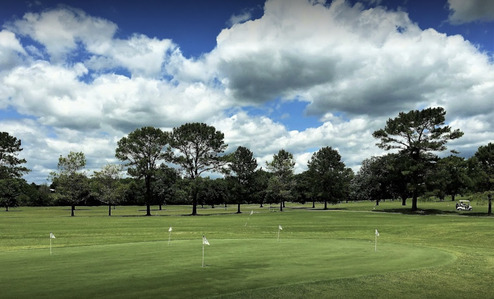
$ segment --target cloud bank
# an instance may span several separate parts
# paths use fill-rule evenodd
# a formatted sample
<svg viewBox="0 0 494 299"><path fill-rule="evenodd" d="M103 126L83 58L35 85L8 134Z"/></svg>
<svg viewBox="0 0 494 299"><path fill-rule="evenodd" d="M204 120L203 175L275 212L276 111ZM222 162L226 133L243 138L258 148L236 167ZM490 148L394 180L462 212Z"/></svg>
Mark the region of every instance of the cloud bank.
<svg viewBox="0 0 494 299"><path fill-rule="evenodd" d="M494 69L489 56L458 35L450 36L432 29L422 30L411 20L406 12L389 10L383 7L367 8L362 4L351 5L343 0L335 0L330 5L322 1L268 0L260 19L249 19L250 14L231 16L231 26L218 32L216 48L200 57L185 58L178 45L169 39L153 38L137 33L125 38L117 38L118 25L109 20L89 15L80 9L63 6L40 12L29 12L20 18L5 24L0 32L0 108L8 117L0 121L2 129L21 139L25 149L23 154L33 172L26 177L31 181L45 182L48 172L54 169L59 155L65 155L71 150L85 152L89 163L88 168L95 169L115 160L114 153L117 140L140 126L154 126L169 130L186 122L207 122L223 132L230 151L241 145L251 148L261 165L282 147L295 154L297 172L303 171L311 154L326 145L338 149L347 166L357 169L363 159L382 153L375 145L371 132L384 126L386 120L399 112L441 105L448 112L447 119L453 127L462 129L466 136L450 145L466 155L472 154L478 147L494 139L494 116L491 96L494 92ZM249 113L251 106L260 109L273 101L306 103L305 115L317 116L320 125L291 130L282 121L273 119L269 113L257 114ZM467 20L455 1L450 1L450 7L459 15L455 18Z"/></svg>

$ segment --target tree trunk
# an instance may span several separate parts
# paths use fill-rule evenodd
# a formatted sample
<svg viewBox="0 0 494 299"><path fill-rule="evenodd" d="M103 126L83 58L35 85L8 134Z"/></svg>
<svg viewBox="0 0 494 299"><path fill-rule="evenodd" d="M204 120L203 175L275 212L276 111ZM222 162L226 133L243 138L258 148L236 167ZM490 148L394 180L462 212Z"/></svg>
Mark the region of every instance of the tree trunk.
<svg viewBox="0 0 494 299"><path fill-rule="evenodd" d="M315 206L315 199L313 199L312 202L312 207L314 210Z"/></svg>
<svg viewBox="0 0 494 299"><path fill-rule="evenodd" d="M281 200L280 203L280 210L282 213L283 209L283 200Z"/></svg>
<svg viewBox="0 0 494 299"><path fill-rule="evenodd" d="M198 196L198 192L195 186L193 188L193 200L192 215L197 215L197 208Z"/></svg>
<svg viewBox="0 0 494 299"><path fill-rule="evenodd" d="M376 206L379 206L379 201L380 203L379 199L376 199Z"/></svg>
<svg viewBox="0 0 494 299"><path fill-rule="evenodd" d="M324 200L324 210L325 210L329 209L327 207L327 200Z"/></svg>
<svg viewBox="0 0 494 299"><path fill-rule="evenodd" d="M455 194L452 194L451 197L452 197L452 201L455 201Z"/></svg>
<svg viewBox="0 0 494 299"><path fill-rule="evenodd" d="M159 204L159 211L163 210L162 209L162 204Z"/></svg>
<svg viewBox="0 0 494 299"><path fill-rule="evenodd" d="M238 203L238 207L237 214L240 214L241 213L241 209L240 208L241 205L242 204Z"/></svg>
<svg viewBox="0 0 494 299"><path fill-rule="evenodd" d="M71 217L75 216L74 210L75 212L75 205L72 205L71 208Z"/></svg>
<svg viewBox="0 0 494 299"><path fill-rule="evenodd" d="M488 215L491 215L492 213L492 196L490 193L488 196Z"/></svg>
<svg viewBox="0 0 494 299"><path fill-rule="evenodd" d="M145 179L146 189L145 199L147 208L146 215L147 216L151 216L151 210L150 206L151 198L151 179L150 177L146 177Z"/></svg>
<svg viewBox="0 0 494 299"><path fill-rule="evenodd" d="M9 206L7 205L4 207L6 208L6 212L10 211L9 210Z"/></svg>
<svg viewBox="0 0 494 299"><path fill-rule="evenodd" d="M192 215L197 215L197 204L194 198L192 210Z"/></svg>
<svg viewBox="0 0 494 299"><path fill-rule="evenodd" d="M415 211L419 210L418 209L417 205L418 197L416 192L414 192L412 200L412 209L410 210Z"/></svg>
<svg viewBox="0 0 494 299"><path fill-rule="evenodd" d="M402 206L406 206L406 202L407 198L403 196L402 197Z"/></svg>
<svg viewBox="0 0 494 299"><path fill-rule="evenodd" d="M109 204L108 205L108 216L111 216L111 206L113 205Z"/></svg>

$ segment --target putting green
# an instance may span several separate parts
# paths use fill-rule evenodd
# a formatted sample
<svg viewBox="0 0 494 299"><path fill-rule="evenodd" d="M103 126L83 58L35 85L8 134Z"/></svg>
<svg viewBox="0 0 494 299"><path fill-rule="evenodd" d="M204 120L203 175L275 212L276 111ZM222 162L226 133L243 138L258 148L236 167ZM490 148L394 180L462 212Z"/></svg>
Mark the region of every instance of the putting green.
<svg viewBox="0 0 494 299"><path fill-rule="evenodd" d="M0 253L2 298L51 297L69 297L76 298L101 297L110 298L160 296L172 297L211 296L274 286L317 281L328 281L343 278L370 275L444 265L454 260L453 255L437 249L380 242L375 253L373 241L346 240L284 239L278 240L254 239L209 239L211 246L205 246L205 268L202 267L202 241L198 239L167 242L146 242L93 246L53 248L53 255L47 249L20 250Z"/></svg>

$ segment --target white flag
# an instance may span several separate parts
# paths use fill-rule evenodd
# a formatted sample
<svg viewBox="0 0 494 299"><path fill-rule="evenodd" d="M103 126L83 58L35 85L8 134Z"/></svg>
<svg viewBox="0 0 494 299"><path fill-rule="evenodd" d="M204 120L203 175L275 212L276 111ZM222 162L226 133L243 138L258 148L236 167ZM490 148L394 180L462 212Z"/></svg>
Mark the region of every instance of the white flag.
<svg viewBox="0 0 494 299"><path fill-rule="evenodd" d="M203 245L210 245L210 244L206 238L207 237L203 236Z"/></svg>
<svg viewBox="0 0 494 299"><path fill-rule="evenodd" d="M377 229L375 231L375 235L378 236L379 236L379 233Z"/></svg>
<svg viewBox="0 0 494 299"><path fill-rule="evenodd" d="M253 210L251 210L250 215L253 215L254 211L253 213Z"/></svg>
<svg viewBox="0 0 494 299"><path fill-rule="evenodd" d="M171 232L172 232L172 227L170 227L168 231Z"/></svg>
<svg viewBox="0 0 494 299"><path fill-rule="evenodd" d="M50 233L50 239L55 239L56 238L54 234L52 233Z"/></svg>
<svg viewBox="0 0 494 299"><path fill-rule="evenodd" d="M282 226L280 224L279 226L279 230L283 230Z"/></svg>

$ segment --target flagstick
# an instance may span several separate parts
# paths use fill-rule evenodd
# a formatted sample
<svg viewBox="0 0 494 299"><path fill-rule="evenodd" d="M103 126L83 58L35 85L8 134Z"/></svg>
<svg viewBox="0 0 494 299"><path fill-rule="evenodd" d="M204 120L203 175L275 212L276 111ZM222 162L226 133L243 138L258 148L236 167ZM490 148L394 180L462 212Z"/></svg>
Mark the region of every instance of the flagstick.
<svg viewBox="0 0 494 299"><path fill-rule="evenodd" d="M375 231L375 252L377 252L377 238L379 237L379 233L377 229Z"/></svg>
<svg viewBox="0 0 494 299"><path fill-rule="evenodd" d="M50 255L52 255L52 239L53 239L56 237L52 234L54 233L50 233L49 237L50 239Z"/></svg>
<svg viewBox="0 0 494 299"><path fill-rule="evenodd" d="M375 252L377 252L377 234L375 234Z"/></svg>
<svg viewBox="0 0 494 299"><path fill-rule="evenodd" d="M205 267L204 256L205 246L203 241L202 250L202 267Z"/></svg>
<svg viewBox="0 0 494 299"><path fill-rule="evenodd" d="M246 227L248 222L250 220L250 216L253 214L253 210L252 209L245 224Z"/></svg>
<svg viewBox="0 0 494 299"><path fill-rule="evenodd" d="M168 247L170 245L171 239L172 228L170 225L168 232L169 230L169 234Z"/></svg>

